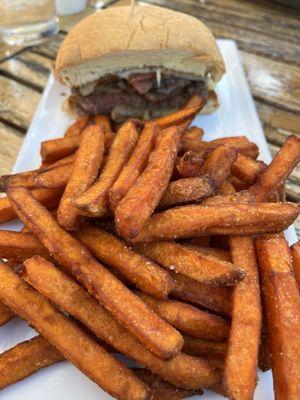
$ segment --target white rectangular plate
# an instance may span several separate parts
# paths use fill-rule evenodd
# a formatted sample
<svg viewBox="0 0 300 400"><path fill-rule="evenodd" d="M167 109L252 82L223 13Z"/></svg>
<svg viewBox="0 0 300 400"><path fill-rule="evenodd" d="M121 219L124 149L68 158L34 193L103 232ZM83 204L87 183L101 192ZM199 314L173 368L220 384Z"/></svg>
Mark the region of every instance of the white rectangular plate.
<svg viewBox="0 0 300 400"><path fill-rule="evenodd" d="M204 128L206 141L220 137L244 135L259 145L261 159L266 162L270 162L271 158L263 132L239 57L235 42L228 40L219 40L218 43L226 64L226 73L219 85L217 90L220 101L220 108L213 115L197 117L193 124ZM0 399L11 400L107 400L112 398L69 363L62 362L45 369L22 381L0 392ZM51 74L39 106L26 137L14 168L14 172L18 172L33 169L41 163L39 154L40 144L44 140L63 136L64 132L71 122L71 118L62 110L62 105L69 91L55 80ZM21 341L31 338L36 333L18 318L0 328L0 353ZM255 395L255 400L273 400L273 396L271 372L259 373L259 381ZM224 398L211 392L207 391L201 399L217 400ZM0 229L18 229L21 225L13 221L13 223L3 224ZM295 230L291 228L288 233L289 242L296 242ZM101 364L94 367L101 368ZM193 399L200 398L194 395Z"/></svg>

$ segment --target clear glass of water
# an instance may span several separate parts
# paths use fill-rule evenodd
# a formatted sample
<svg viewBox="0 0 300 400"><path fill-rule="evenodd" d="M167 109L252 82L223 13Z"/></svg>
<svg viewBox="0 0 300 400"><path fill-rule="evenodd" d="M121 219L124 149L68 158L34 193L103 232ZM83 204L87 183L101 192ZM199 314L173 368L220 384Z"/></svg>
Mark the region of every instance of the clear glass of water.
<svg viewBox="0 0 300 400"><path fill-rule="evenodd" d="M31 45L39 43L50 36L55 35L58 31L57 19L55 11L54 1L50 0L0 0L0 35L2 40L9 45L18 45L22 46Z"/></svg>

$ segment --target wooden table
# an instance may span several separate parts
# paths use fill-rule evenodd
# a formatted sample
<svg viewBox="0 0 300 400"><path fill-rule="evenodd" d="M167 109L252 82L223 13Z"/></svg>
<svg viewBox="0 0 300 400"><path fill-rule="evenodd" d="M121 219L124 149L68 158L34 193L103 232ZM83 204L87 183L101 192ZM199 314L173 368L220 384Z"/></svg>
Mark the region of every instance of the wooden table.
<svg viewBox="0 0 300 400"><path fill-rule="evenodd" d="M300 9L278 5L270 1L256 0L152 0L146 2L161 5L193 15L203 20L218 38L236 39L255 102L272 154L276 153L279 147L290 134L300 135ZM71 27L85 16L95 11L88 7L83 13L60 19L60 32L52 41L30 48L10 48L0 43L0 174L9 173L12 167L37 106L61 42ZM300 201L300 165L293 172L286 185L287 199L296 202ZM129 0L117 1L113 6L128 4ZM298 219L297 230L300 235L300 220Z"/></svg>

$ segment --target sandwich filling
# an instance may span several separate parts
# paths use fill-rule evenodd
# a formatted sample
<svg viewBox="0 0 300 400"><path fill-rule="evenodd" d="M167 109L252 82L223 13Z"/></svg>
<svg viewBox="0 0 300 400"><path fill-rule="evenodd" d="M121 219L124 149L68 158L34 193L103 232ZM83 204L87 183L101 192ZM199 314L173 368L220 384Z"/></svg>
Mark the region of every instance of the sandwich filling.
<svg viewBox="0 0 300 400"><path fill-rule="evenodd" d="M198 80L175 75L171 73L161 71L157 69L153 71L133 72L126 72L104 78L78 88L73 88L70 100L71 105L77 112L91 115L98 114L111 114L113 120L120 122L129 117L146 118L153 118L181 107L194 95L198 95L207 99L211 83L209 78Z"/></svg>

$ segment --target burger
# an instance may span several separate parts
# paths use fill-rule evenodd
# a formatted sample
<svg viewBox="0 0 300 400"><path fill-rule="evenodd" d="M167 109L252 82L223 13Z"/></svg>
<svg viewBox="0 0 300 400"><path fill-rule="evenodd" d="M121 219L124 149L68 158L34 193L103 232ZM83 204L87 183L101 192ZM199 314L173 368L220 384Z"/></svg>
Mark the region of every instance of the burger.
<svg viewBox="0 0 300 400"><path fill-rule="evenodd" d="M193 95L201 96L205 101L204 113L212 113L219 104L214 88L225 72L224 63L214 37L208 28L199 20L186 14L155 6L136 6L133 15L130 7L114 7L94 14L84 19L72 29L63 42L58 53L55 68L56 77L63 83L71 88L71 94L68 100L69 109L77 114L110 114L112 119L117 122L133 117L148 119L158 117L180 109Z"/></svg>

